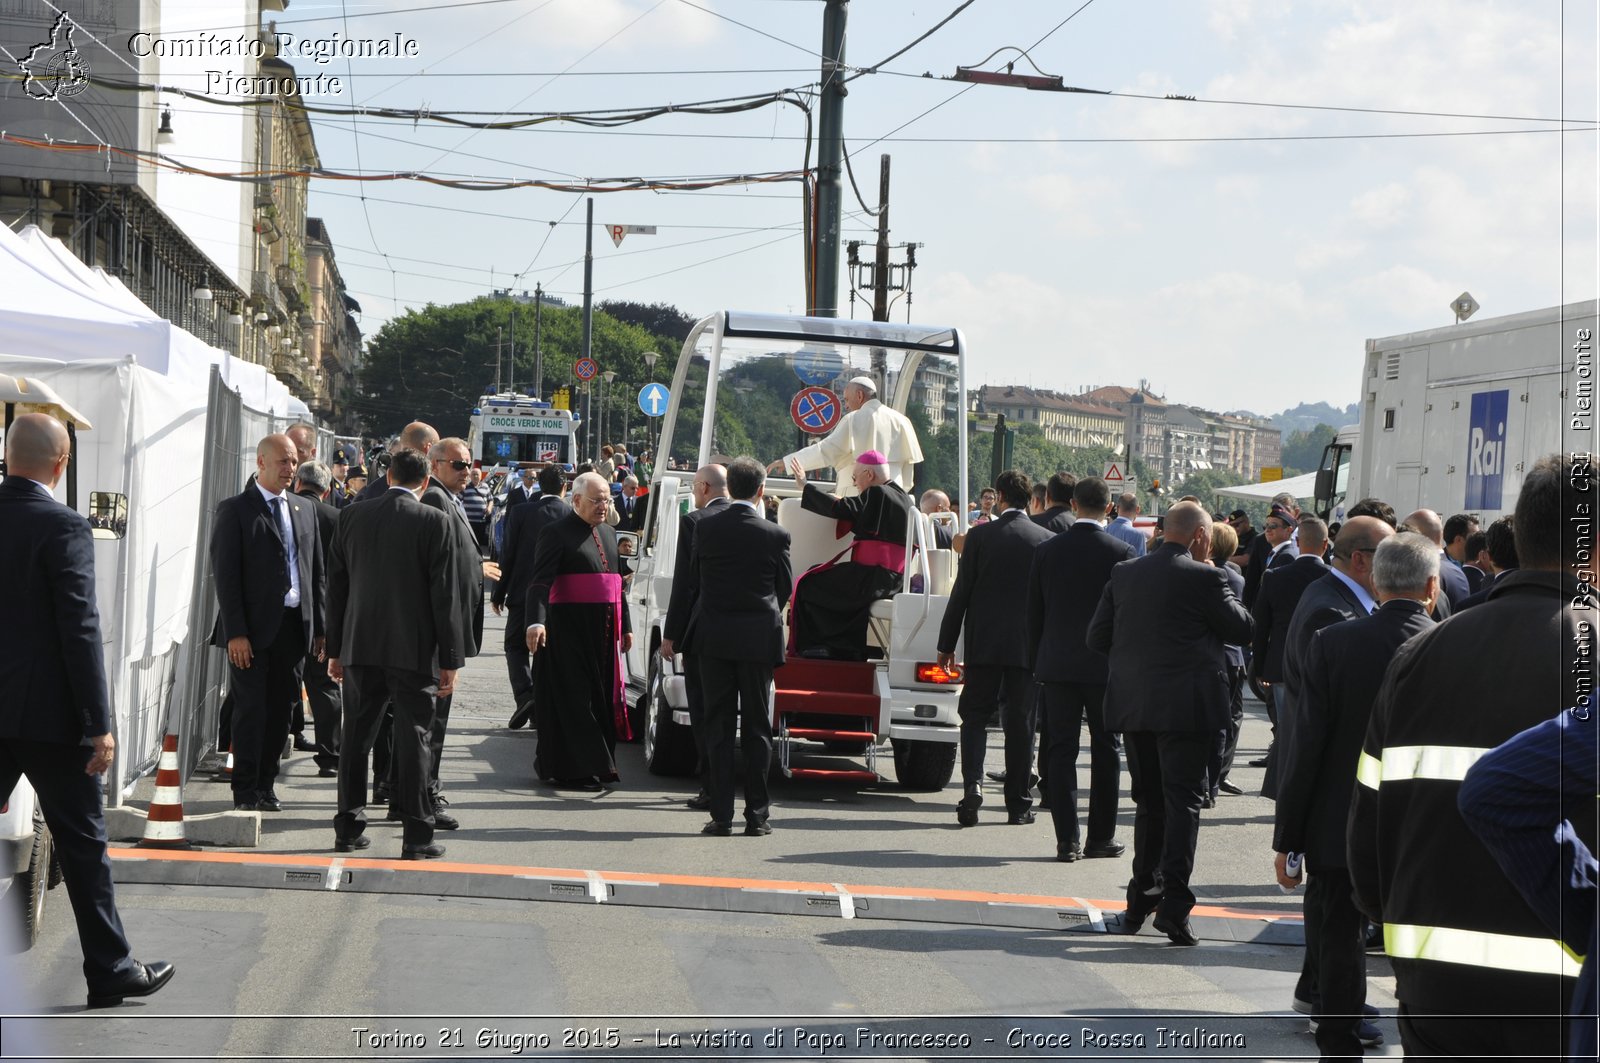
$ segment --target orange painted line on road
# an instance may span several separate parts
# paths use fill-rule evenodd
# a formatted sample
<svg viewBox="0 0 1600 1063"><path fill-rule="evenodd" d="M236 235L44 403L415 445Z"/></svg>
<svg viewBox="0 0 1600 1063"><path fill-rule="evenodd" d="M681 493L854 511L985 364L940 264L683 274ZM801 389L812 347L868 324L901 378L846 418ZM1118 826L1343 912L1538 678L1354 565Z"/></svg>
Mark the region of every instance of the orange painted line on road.
<svg viewBox="0 0 1600 1063"><path fill-rule="evenodd" d="M840 896L840 891L834 884L822 882L633 872L591 871L575 869L437 861L417 861L363 857L205 851L156 851L113 847L109 851L112 860L270 867L326 868L339 859L344 869L370 869L588 881L593 874L605 882L650 885L677 885L707 889L760 890ZM937 888L841 884L850 897L959 901L980 904L999 904L1041 908L1078 908L1079 898ZM1258 921L1300 922L1299 914L1250 910L1224 906L1196 905L1192 916ZM1123 900L1082 899L1097 908L1115 912L1126 906Z"/></svg>

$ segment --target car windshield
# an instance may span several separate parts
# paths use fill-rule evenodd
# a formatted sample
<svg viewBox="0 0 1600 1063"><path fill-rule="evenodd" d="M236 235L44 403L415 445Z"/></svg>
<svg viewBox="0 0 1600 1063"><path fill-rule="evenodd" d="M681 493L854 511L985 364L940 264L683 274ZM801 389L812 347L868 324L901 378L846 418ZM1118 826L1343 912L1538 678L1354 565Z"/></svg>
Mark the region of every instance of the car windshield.
<svg viewBox="0 0 1600 1063"><path fill-rule="evenodd" d="M709 330L701 335L688 367L667 454L682 467L692 467L702 459L723 460L746 454L768 464L825 436L845 411L843 389L848 380L865 376L877 382L879 399L904 410L907 405L938 406L936 419L942 420L946 405L955 405L959 394L955 359L930 352L954 348L952 330L898 326L892 335L879 323L826 320L806 321L807 330L820 326L831 334L826 338L799 337L763 323L793 320L731 313L721 348L709 453L700 455L713 340ZM921 349L889 347L869 342L873 338L918 344ZM832 480L833 470L820 470L807 478ZM850 332L876 330L877 336L850 336ZM904 389L901 385L908 368L914 377Z"/></svg>

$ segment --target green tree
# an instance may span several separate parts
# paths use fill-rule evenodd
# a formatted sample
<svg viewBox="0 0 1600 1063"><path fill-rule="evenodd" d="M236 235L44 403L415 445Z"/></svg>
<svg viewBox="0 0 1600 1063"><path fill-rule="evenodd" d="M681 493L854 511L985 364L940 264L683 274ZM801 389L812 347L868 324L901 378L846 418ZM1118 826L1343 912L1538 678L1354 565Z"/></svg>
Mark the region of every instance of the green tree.
<svg viewBox="0 0 1600 1063"><path fill-rule="evenodd" d="M1324 423L1320 423L1310 430L1295 430L1283 441L1281 459L1285 477L1302 474L1319 468L1324 447L1336 437L1336 429Z"/></svg>

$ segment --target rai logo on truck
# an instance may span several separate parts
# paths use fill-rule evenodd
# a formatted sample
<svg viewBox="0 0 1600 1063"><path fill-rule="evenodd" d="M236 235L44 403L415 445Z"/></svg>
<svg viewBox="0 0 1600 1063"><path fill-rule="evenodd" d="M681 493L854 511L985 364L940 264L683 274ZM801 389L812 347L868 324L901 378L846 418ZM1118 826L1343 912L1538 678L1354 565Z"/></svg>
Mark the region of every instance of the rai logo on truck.
<svg viewBox="0 0 1600 1063"><path fill-rule="evenodd" d="M1468 509L1502 509L1503 480L1507 446L1506 442L1509 390L1502 390L1474 393L1471 398L1467 461L1467 475L1464 507Z"/></svg>

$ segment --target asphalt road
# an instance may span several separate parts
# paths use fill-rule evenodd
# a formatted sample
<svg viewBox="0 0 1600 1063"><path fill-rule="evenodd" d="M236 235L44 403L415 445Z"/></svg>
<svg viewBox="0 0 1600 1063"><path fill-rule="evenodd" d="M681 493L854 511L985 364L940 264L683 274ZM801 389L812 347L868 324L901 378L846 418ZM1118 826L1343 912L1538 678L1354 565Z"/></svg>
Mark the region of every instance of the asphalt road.
<svg viewBox="0 0 1600 1063"><path fill-rule="evenodd" d="M80 958L64 892L52 892L40 944L0 976L6 991L1 1021L0 1055L15 1057L30 1040L65 1058L443 1058L569 1054L596 1058L779 1054L812 1058L891 1053L904 1058L1130 1058L1148 1055L1282 1059L1315 1057L1304 1019L1287 1011L1303 951L1294 945L1300 898L1283 896L1270 880L1270 803L1254 795L1226 799L1203 819L1194 887L1204 909L1201 948L1175 948L1149 928L1134 938L1056 919L1074 901L1116 928L1128 858L1057 863L1049 820L1018 828L987 808L978 828L955 825L955 786L937 794L776 781L771 837L713 839L697 834L705 816L682 807L693 781L650 776L635 745L618 750L623 782L605 794L581 796L542 789L530 772L536 734L504 729L511 705L502 661L496 656L477 659L462 673L442 775L462 830L439 834L459 872L430 878L395 860L399 827L374 822L372 848L343 860L344 888L331 890L333 780L319 779L307 753L289 759L278 790L286 810L263 816L262 844L197 873L185 865L118 858L119 902L137 955L177 961L179 977L159 995L112 1012L83 1013ZM563 874L592 887L618 878L693 884L676 892L606 886L610 904L530 888ZM1266 721L1252 702L1234 778L1253 795L1262 773L1242 765L1266 746ZM232 807L225 783L195 778L183 793L188 815ZM1369 1001L1393 1015L1393 978L1384 959L1369 961ZM828 891L899 898L850 915L848 903L807 906ZM1158 1027L1190 1032L1199 1025L1221 1043L1211 1049L1159 1043ZM893 1034L942 1033L973 1038L968 1048L894 1041ZM360 1028L426 1035L422 1049L351 1032ZM725 1028L754 1038L695 1044L683 1034ZM1111 1049L1083 1045L1082 1027L1127 1037ZM1125 777L1119 837L1132 841ZM760 1044L775 1024L783 1030L782 1050ZM269 888L301 865L299 888ZM1392 1017L1379 1023L1398 1055ZM498 645L499 621L490 617L489 645ZM816 1034L795 1044L795 1025Z"/></svg>

